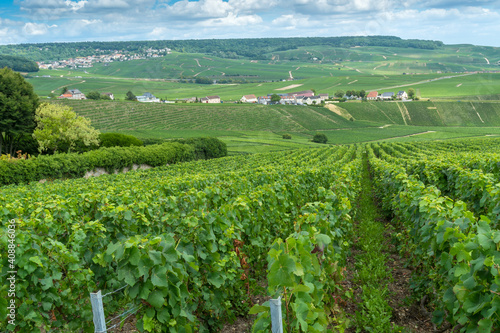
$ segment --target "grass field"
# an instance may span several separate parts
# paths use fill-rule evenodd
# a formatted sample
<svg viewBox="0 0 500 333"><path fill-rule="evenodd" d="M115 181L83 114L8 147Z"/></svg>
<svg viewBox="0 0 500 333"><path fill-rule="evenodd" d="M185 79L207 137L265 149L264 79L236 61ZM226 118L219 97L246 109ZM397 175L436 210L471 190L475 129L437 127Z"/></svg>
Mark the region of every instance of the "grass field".
<svg viewBox="0 0 500 333"><path fill-rule="evenodd" d="M28 79L39 96L47 96L51 93L59 95L63 87L76 88L85 93L96 90L102 92L111 92L119 99L124 99L127 92L131 91L136 95L141 95L145 92L150 92L159 98L171 100L193 97L203 97L213 95L219 95L224 102L238 101L243 95L254 94L259 97L274 93L284 93L302 90L314 89L317 93L327 93L332 95L339 90L375 90L381 92L405 90L412 88L416 89L418 95L423 98L454 100L486 100L491 99L491 95L496 95L497 100L500 93L500 73L490 74L475 74L471 75L453 74L397 75L393 76L379 75L362 75L358 73L354 76L329 76L282 82L273 82L238 84L218 84L208 85L170 81L147 80L141 79L107 78L76 78L72 73L62 77L58 74L48 78L36 77ZM284 89L292 85L297 85L297 87ZM51 71L53 74L60 71Z"/></svg>

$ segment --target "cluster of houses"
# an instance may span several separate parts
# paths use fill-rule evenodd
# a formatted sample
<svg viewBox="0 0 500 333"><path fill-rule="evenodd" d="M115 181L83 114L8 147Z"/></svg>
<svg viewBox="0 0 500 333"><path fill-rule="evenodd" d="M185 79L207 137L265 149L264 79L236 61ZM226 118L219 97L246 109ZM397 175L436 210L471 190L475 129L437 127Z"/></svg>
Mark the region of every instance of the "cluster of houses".
<svg viewBox="0 0 500 333"><path fill-rule="evenodd" d="M163 57L164 56L171 53L171 49L167 48L161 49L152 49L150 48L143 51L145 53L139 53L129 54L125 51L115 51L111 54L95 55L73 58L66 60L55 61L44 63L46 62L37 62L40 69L76 68L92 68L94 63L109 63L117 61L125 61L142 59Z"/></svg>
<svg viewBox="0 0 500 333"><path fill-rule="evenodd" d="M256 103L265 105L274 104L307 105L319 105L330 98L328 94L321 94L315 95L312 90L307 90L292 93L270 94L263 96L257 97L253 94L243 96L239 101L243 103ZM384 100L408 100L408 94L404 91L400 91L396 94L393 92L387 92L379 94L377 91L370 91L366 97L367 101ZM199 99L195 97L188 98L181 101L191 103L197 102L210 104L222 103L220 96L215 95L213 96L207 96ZM162 101L151 93L147 92L140 96L136 96L137 102L149 103L153 102L158 103L174 103L174 101ZM86 99L86 96L79 89L70 89L57 98L61 98L79 100ZM362 99L357 96L344 96L343 98L347 100ZM115 100L112 93L104 93L101 95L107 95L111 100ZM278 96L280 100L276 100L274 96Z"/></svg>
<svg viewBox="0 0 500 333"><path fill-rule="evenodd" d="M70 89L65 92L58 97L59 99L63 99L82 100L87 99L84 93L83 93L78 89Z"/></svg>
<svg viewBox="0 0 500 333"><path fill-rule="evenodd" d="M276 103L282 104L303 105L307 105L320 104L329 98L329 94L321 94L315 95L312 90L305 90L307 91L302 91L290 93L276 94L269 94L266 96L261 96L257 98L255 95L245 95L239 100L244 103L256 103L266 105ZM272 101L272 95L276 95L280 97L280 101Z"/></svg>
<svg viewBox="0 0 500 333"><path fill-rule="evenodd" d="M83 93L78 89L68 89L67 91L59 96L58 95L58 99L64 99L79 100L83 100L87 99L86 95ZM103 93L100 95L105 95L109 97L109 99L114 100L114 96L112 93L106 92L107 93Z"/></svg>
<svg viewBox="0 0 500 333"><path fill-rule="evenodd" d="M395 99L402 100L408 100L408 96L406 92L404 91L400 91L396 94L393 92L387 92L379 94L377 91L370 91L366 97L366 99L370 101L379 100L391 100Z"/></svg>

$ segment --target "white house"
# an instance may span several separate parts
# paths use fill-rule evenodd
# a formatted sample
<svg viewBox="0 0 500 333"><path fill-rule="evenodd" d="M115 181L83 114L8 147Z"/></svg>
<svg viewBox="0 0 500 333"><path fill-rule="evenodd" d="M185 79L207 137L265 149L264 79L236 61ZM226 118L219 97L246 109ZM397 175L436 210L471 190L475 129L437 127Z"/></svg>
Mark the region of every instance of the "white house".
<svg viewBox="0 0 500 333"><path fill-rule="evenodd" d="M147 92L142 95L143 96L138 96L136 97L138 102L155 102L159 103L160 101L160 99L151 94L152 93Z"/></svg>
<svg viewBox="0 0 500 333"><path fill-rule="evenodd" d="M249 95L244 95L240 100L241 102L246 103L256 103L258 101L256 96L253 94Z"/></svg>
<svg viewBox="0 0 500 333"><path fill-rule="evenodd" d="M381 98L383 100L391 100L394 95L395 95L394 92L386 92L382 94L378 97Z"/></svg>
<svg viewBox="0 0 500 333"><path fill-rule="evenodd" d="M271 100L271 97L269 96L260 96L258 99L258 103L261 104L265 105L270 104Z"/></svg>
<svg viewBox="0 0 500 333"><path fill-rule="evenodd" d="M113 93L104 93L101 95L106 95L107 96L112 100L114 100L114 96Z"/></svg>
<svg viewBox="0 0 500 333"><path fill-rule="evenodd" d="M216 95L214 96L208 96L204 98L201 99L201 102L204 103L221 103L220 97Z"/></svg>
<svg viewBox="0 0 500 333"><path fill-rule="evenodd" d="M323 100L327 100L329 97L330 96L326 93L325 94L321 94L317 95L321 98L322 102Z"/></svg>
<svg viewBox="0 0 500 333"><path fill-rule="evenodd" d="M404 91L398 91L397 96L397 98L401 100L404 100L408 99L408 96L406 92Z"/></svg>
<svg viewBox="0 0 500 333"><path fill-rule="evenodd" d="M86 96L78 89L68 89L67 92L59 96L58 98L65 99L63 98L67 99L82 100L86 99Z"/></svg>

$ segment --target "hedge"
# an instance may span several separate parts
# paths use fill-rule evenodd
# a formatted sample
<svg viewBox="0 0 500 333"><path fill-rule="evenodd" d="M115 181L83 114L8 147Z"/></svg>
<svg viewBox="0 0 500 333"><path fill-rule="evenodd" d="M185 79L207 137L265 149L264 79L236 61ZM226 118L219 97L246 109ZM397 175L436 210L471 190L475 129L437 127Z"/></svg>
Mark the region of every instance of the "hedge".
<svg viewBox="0 0 500 333"><path fill-rule="evenodd" d="M145 147L121 147L103 148L81 154L71 153L65 153L53 155L43 155L25 160L0 160L0 185L4 185L26 183L43 179L72 178L83 177L87 171L91 171L97 168L103 168L110 173L117 169L121 170L126 167L130 167L134 164L146 164L153 167L186 161L195 160L195 150L193 146L173 142L160 145L156 145Z"/></svg>

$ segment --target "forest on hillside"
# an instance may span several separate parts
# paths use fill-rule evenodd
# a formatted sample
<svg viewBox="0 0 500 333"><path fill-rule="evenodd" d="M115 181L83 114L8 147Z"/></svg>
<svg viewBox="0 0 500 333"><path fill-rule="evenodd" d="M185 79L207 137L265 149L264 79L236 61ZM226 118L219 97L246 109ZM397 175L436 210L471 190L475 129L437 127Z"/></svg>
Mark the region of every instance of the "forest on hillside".
<svg viewBox="0 0 500 333"><path fill-rule="evenodd" d="M33 61L27 59L23 57L17 56L4 55L0 54L0 68L7 67L15 71L24 72L37 72L39 69L37 64Z"/></svg>
<svg viewBox="0 0 500 333"><path fill-rule="evenodd" d="M175 40L143 41L83 42L61 43L49 43L6 45L0 45L0 54L22 56L34 61L48 61L82 57L98 54L109 54L117 51L135 53L143 52L148 49L158 49L169 48L178 52L211 54L218 57L235 59L239 58L262 59L269 59L271 52L283 51L296 49L300 47L320 45L335 47L372 46L393 47L425 49L436 49L442 47L443 43L439 41L411 39L407 40L392 36L359 36L357 37L312 37L278 38L232 39Z"/></svg>

